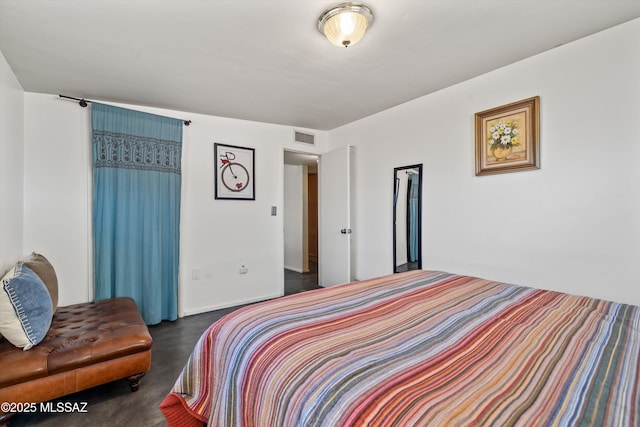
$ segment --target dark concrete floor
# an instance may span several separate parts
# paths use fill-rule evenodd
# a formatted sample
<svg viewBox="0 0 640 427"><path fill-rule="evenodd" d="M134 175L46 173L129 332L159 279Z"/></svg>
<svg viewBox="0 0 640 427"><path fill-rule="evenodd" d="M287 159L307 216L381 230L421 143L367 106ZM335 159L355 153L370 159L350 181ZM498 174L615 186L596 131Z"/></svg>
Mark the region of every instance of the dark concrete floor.
<svg viewBox="0 0 640 427"><path fill-rule="evenodd" d="M309 272L305 273L299 273L285 269L285 294L288 295L300 292L316 289L318 288L318 265L315 263L309 263Z"/></svg>
<svg viewBox="0 0 640 427"><path fill-rule="evenodd" d="M101 426L165 426L166 422L158 406L172 387L201 334L214 322L239 307L233 307L207 313L181 318L173 322L165 321L158 325L150 326L149 329L154 341L152 349L152 368L142 380L139 391L131 393L127 380L122 380L113 382L58 399L53 402L77 403L86 402L86 413L44 413L16 414L9 421L9 427L34 426L96 427ZM285 270L285 294L287 295L318 288L317 267L314 263L309 273L301 274Z"/></svg>
<svg viewBox="0 0 640 427"><path fill-rule="evenodd" d="M396 273L419 269L418 264L418 262L410 262L400 265L396 266L395 271Z"/></svg>

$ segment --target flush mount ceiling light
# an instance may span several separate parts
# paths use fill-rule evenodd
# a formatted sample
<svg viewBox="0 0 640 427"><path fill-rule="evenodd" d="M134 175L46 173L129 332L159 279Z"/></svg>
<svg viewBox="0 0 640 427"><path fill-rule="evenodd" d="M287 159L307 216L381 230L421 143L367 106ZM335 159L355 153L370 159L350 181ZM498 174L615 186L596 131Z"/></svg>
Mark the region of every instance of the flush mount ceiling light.
<svg viewBox="0 0 640 427"><path fill-rule="evenodd" d="M363 36L367 28L370 27L373 21L373 14L370 8L363 3L355 2L348 2L338 4L324 11L318 20L318 28L321 33L325 35L332 44L341 47L347 47L355 45Z"/></svg>

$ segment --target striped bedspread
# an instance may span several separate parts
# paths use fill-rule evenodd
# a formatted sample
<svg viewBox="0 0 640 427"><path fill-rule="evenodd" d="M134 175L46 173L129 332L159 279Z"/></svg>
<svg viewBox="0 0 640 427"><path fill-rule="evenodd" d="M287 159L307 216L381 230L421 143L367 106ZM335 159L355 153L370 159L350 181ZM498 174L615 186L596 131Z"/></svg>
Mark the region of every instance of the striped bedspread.
<svg viewBox="0 0 640 427"><path fill-rule="evenodd" d="M579 426L640 426L640 307L439 272L415 271L303 293L241 308L213 324L201 337L183 371L161 407L170 425L190 425L266 427L349 426Z"/></svg>

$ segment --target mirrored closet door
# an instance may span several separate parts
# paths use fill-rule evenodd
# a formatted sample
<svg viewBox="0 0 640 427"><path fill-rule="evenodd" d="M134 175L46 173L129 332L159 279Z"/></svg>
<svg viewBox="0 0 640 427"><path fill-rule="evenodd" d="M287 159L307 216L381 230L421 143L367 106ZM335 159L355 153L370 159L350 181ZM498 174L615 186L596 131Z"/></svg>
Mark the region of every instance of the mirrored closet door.
<svg viewBox="0 0 640 427"><path fill-rule="evenodd" d="M421 230L422 192L422 164L394 168L393 226L393 252L394 272L399 272L418 269L422 268Z"/></svg>

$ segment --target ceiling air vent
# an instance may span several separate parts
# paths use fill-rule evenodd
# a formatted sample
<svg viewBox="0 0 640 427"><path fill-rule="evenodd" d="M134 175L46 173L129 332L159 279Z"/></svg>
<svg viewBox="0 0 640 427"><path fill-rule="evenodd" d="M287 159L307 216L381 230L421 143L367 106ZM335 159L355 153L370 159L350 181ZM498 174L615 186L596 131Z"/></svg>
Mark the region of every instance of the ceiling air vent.
<svg viewBox="0 0 640 427"><path fill-rule="evenodd" d="M315 143L315 135L311 134L309 134L297 131L294 131L295 137L295 141L312 145L316 144Z"/></svg>

